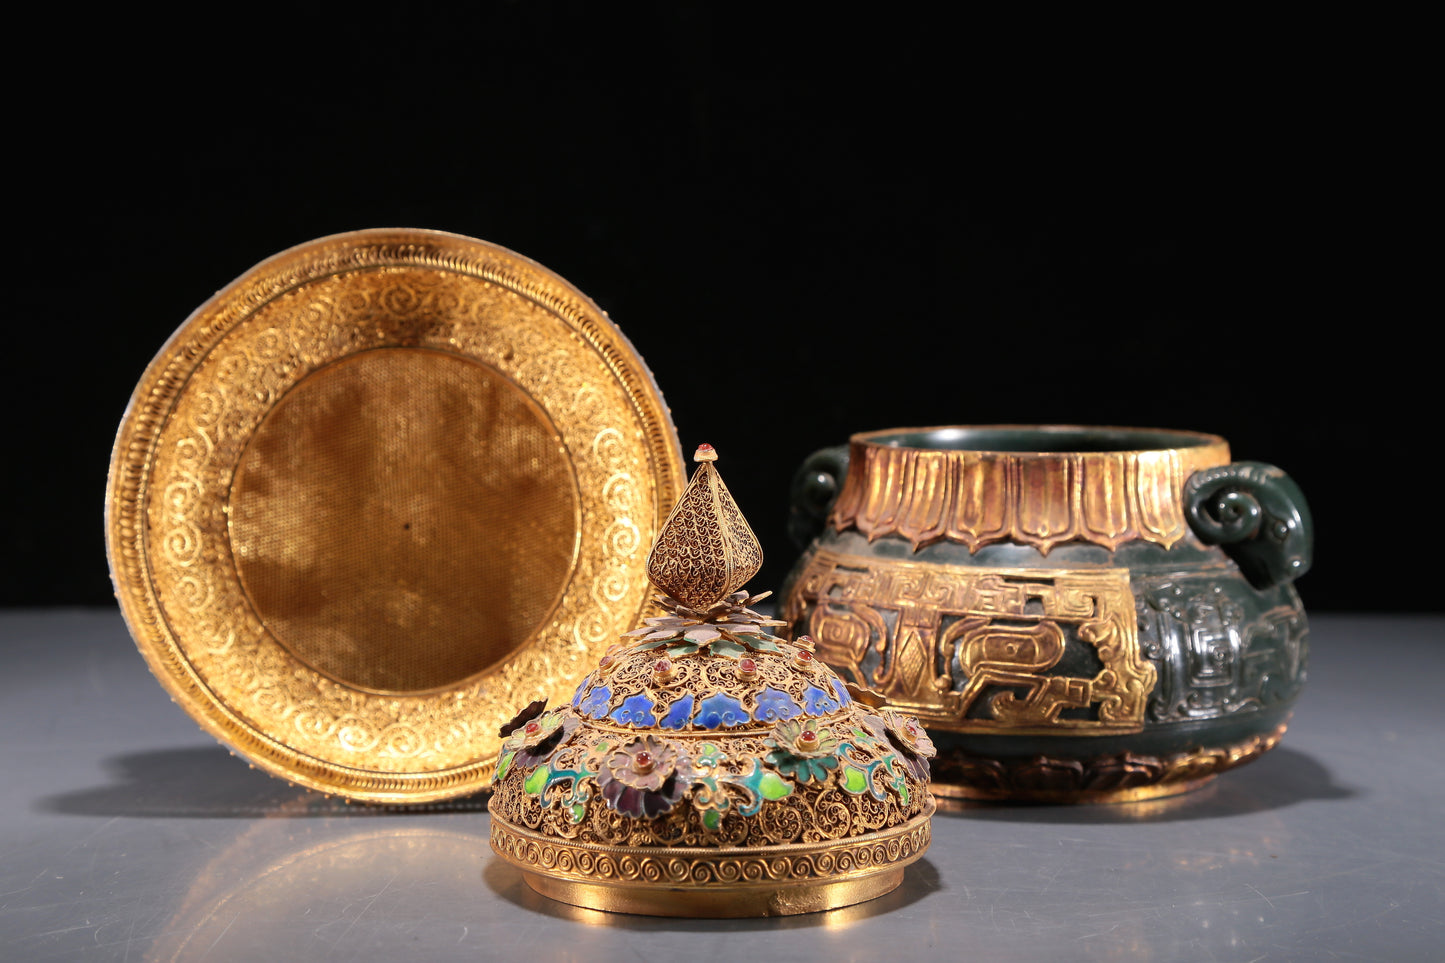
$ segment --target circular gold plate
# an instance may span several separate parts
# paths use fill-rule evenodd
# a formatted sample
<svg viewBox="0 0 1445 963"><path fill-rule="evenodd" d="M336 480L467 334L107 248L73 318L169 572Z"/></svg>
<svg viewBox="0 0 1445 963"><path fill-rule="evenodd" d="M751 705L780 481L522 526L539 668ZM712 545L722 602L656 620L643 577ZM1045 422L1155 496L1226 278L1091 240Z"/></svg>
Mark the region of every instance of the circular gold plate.
<svg viewBox="0 0 1445 963"><path fill-rule="evenodd" d="M271 257L216 294L174 334L145 372L123 420L113 453L107 495L107 547L117 596L137 644L165 688L204 728L264 769L301 785L370 801L419 802L461 795L488 786L500 743L497 729L531 699L568 697L607 645L638 621L649 597L645 553L679 492L684 466L668 411L639 355L597 306L565 281L530 260L483 241L427 230L369 230L319 239Z"/></svg>

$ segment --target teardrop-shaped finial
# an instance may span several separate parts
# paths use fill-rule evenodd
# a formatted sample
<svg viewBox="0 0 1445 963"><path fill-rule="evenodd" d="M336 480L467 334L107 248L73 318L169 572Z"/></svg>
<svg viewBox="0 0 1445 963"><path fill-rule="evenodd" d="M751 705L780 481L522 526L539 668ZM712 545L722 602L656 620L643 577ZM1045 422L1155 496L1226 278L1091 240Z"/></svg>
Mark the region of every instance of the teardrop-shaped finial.
<svg viewBox="0 0 1445 963"><path fill-rule="evenodd" d="M658 534L646 563L650 581L673 599L697 611L705 611L745 585L760 569L763 559L762 548L714 466L718 455L711 445L701 444L693 458L700 465Z"/></svg>

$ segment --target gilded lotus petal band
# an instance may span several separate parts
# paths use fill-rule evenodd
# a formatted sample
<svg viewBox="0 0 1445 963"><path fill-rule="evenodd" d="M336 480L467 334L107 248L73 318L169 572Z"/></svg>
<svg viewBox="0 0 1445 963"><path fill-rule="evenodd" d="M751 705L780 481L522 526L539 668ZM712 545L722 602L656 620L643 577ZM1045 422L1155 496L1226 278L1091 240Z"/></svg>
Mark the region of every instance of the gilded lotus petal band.
<svg viewBox="0 0 1445 963"><path fill-rule="evenodd" d="M972 551L991 543L1012 542L1035 546L1045 555L1056 545L1077 540L1113 549L1135 538L1169 548L1189 533L1181 492L1185 480L1196 470L1229 463L1228 446L1222 442L1189 448L1152 451L1070 453L1066 455L859 446L829 522L839 531L854 528L872 540L885 536L905 537L916 549L945 540L965 545Z"/></svg>

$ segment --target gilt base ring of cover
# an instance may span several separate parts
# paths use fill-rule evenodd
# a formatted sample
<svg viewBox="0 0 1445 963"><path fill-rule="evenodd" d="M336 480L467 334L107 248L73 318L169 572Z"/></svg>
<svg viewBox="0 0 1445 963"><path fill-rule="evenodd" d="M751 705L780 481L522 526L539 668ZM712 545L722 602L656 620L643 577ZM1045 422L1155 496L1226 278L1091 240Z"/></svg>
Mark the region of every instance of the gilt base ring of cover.
<svg viewBox="0 0 1445 963"><path fill-rule="evenodd" d="M529 887L546 896L598 910L646 915L726 918L785 915L823 911L862 902L889 893L902 882L904 869L924 856L931 841L931 819L937 807L930 797L924 810L912 819L886 829L847 839L784 845L741 847L634 847L590 844L542 835L493 815L491 821L491 849L522 872Z"/></svg>

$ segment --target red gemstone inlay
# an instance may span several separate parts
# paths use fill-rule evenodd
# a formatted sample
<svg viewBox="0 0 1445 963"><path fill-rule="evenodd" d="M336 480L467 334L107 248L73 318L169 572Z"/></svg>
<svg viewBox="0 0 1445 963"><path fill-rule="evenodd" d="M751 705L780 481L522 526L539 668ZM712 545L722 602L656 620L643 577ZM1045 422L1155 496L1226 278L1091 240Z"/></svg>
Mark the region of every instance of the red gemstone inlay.
<svg viewBox="0 0 1445 963"><path fill-rule="evenodd" d="M599 664L604 667L608 665L613 661L611 656L603 656L600 660Z"/></svg>
<svg viewBox="0 0 1445 963"><path fill-rule="evenodd" d="M669 672L673 666L669 660L663 659L656 662L653 667L653 671L660 674Z"/></svg>
<svg viewBox="0 0 1445 963"><path fill-rule="evenodd" d="M649 752L644 750L637 753L635 757L635 764L640 768L652 765L652 758Z"/></svg>
<svg viewBox="0 0 1445 963"><path fill-rule="evenodd" d="M799 661L806 662L812 659L812 654L805 650L799 652L797 657Z"/></svg>
<svg viewBox="0 0 1445 963"><path fill-rule="evenodd" d="M801 735L801 739L804 741L816 741L817 737L816 733L811 730L804 730Z"/></svg>
<svg viewBox="0 0 1445 963"><path fill-rule="evenodd" d="M540 730L540 725L536 722L528 722L525 727L525 732L528 734L534 734Z"/></svg>
<svg viewBox="0 0 1445 963"><path fill-rule="evenodd" d="M703 443L698 446L699 450L709 451L713 450L713 446L708 443Z"/></svg>
<svg viewBox="0 0 1445 963"><path fill-rule="evenodd" d="M756 664L752 659L744 658L739 661L739 670L745 674L750 674L756 672Z"/></svg>

